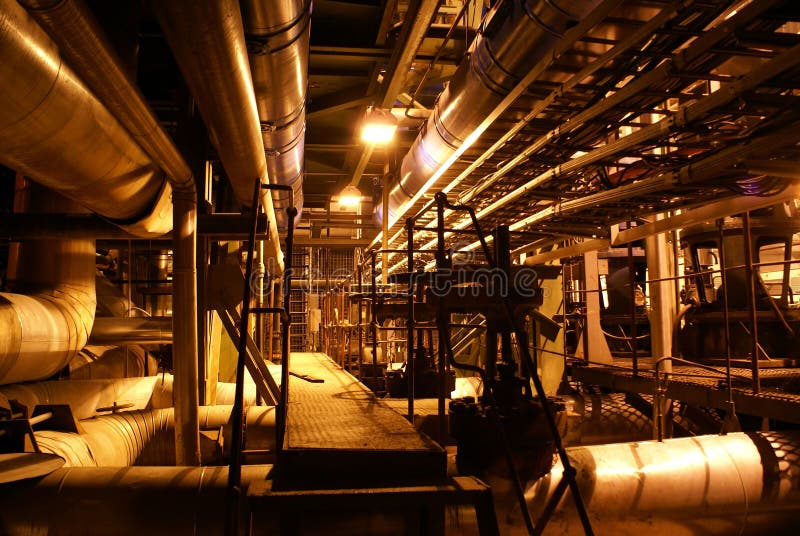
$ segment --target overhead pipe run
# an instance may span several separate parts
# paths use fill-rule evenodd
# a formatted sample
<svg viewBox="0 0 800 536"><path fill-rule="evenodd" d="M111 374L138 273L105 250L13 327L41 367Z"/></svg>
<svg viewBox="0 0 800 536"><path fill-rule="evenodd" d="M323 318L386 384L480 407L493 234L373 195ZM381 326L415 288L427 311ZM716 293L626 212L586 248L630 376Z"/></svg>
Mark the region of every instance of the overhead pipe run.
<svg viewBox="0 0 800 536"><path fill-rule="evenodd" d="M303 203L303 185L306 89L307 90L311 0L290 0L277 3L264 0L246 0L241 2L256 103L261 129L268 173L272 183L292 186L294 205L298 210L295 222L300 220ZM286 211L291 201L286 192L274 191L272 194L278 228L286 229Z"/></svg>
<svg viewBox="0 0 800 536"><path fill-rule="evenodd" d="M428 180L525 75L534 66L540 61L568 28L578 22L600 4L600 0L581 2L564 2L560 0L513 0L503 2L476 41L473 53L463 60L446 89L440 96L416 140L402 161L399 182L390 189L388 207L383 208L382 218L387 211L390 227L398 220L400 208L418 192Z"/></svg>
<svg viewBox="0 0 800 536"><path fill-rule="evenodd" d="M162 235L170 230L170 187L159 170L105 107L62 60L57 46L15 0L0 0L0 79L13 82L0 85L0 162L63 194L139 236L145 237Z"/></svg>
<svg viewBox="0 0 800 536"><path fill-rule="evenodd" d="M199 455L196 420L196 408L198 404L197 353L196 240L197 219L195 182L191 170L126 72L100 26L82 0L21 0L23 4L56 41L67 61L136 141L128 143L137 148L141 146L154 164L166 172L169 183L164 186L165 203L169 202L169 185L172 184L172 222L162 213L162 227L155 237L173 229L173 311L176 335L173 346L173 361L177 379L176 388L182 393L176 404L183 427L178 430L177 440L185 453L178 457L182 463L195 464ZM112 214L97 211L94 206L86 205L102 215L117 219L131 203L126 197L114 199L112 195ZM96 157L96 148L92 146L71 151L78 159L86 159L88 152ZM105 180L102 187L95 188L94 195L107 196ZM61 115L73 113L73 108L64 108ZM102 115L97 121L106 120Z"/></svg>
<svg viewBox="0 0 800 536"><path fill-rule="evenodd" d="M251 207L254 181L269 182L261 130L246 49L241 13L238 2L231 0L176 0L167 2L153 2L152 6L180 69L197 103L238 201L245 207ZM280 272L284 268L271 194L262 191L261 202L268 219L269 235L267 257L275 260Z"/></svg>

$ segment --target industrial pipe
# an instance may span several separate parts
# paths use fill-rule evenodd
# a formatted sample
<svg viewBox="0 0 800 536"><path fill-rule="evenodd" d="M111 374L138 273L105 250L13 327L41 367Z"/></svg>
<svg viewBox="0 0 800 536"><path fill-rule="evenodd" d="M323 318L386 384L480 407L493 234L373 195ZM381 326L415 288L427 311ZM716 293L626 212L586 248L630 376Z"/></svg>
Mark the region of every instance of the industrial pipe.
<svg viewBox="0 0 800 536"><path fill-rule="evenodd" d="M128 318L108 317L96 317L89 338L89 344L100 345L115 345L119 346L149 344L171 344L173 339L173 317L132 317Z"/></svg>
<svg viewBox="0 0 800 536"><path fill-rule="evenodd" d="M169 208L171 188L159 170L103 105L62 61L57 46L15 0L0 0L0 79L11 82L0 84L0 162L55 190L140 236L160 236L170 230Z"/></svg>
<svg viewBox="0 0 800 536"><path fill-rule="evenodd" d="M136 410L169 408L173 406L173 376L169 374L161 374L154 376L131 378L48 381L0 386L0 399L15 400L31 409L38 405L69 405L75 419L82 420L98 416L100 409L107 413L118 409ZM235 384L219 382L217 388L215 404L222 405L233 405ZM256 405L256 393L255 384L251 381L245 381L244 403L247 407Z"/></svg>
<svg viewBox="0 0 800 536"><path fill-rule="evenodd" d="M126 411L80 421L81 434L51 430L40 430L33 433L42 452L56 454L65 459L67 466L111 466L118 467L134 465L149 466L176 465L176 448L174 440L175 414L173 407L165 409ZM246 431L245 441L249 449L270 451L274 449L275 430L274 407L262 406L245 407ZM200 429L214 431L222 430L223 435L218 440L220 445L227 448L231 443L232 425L230 421L232 406L201 406L198 413ZM227 455L224 449L222 453L206 452L202 460L206 464L217 461L218 454Z"/></svg>
<svg viewBox="0 0 800 536"><path fill-rule="evenodd" d="M399 217L398 209L420 189L434 173L503 99L534 65L538 63L567 29L579 21L599 4L600 0L580 2L565 2L561 0L512 0L502 4L476 41L473 53L465 57L445 90L440 96L416 140L402 161L399 182L390 189L388 204L389 225L393 225Z"/></svg>
<svg viewBox="0 0 800 536"><path fill-rule="evenodd" d="M96 306L95 289L95 241L83 239L54 241L46 240L29 241L16 246L9 255L8 282L17 293L0 292L0 385L46 378L61 370L84 346L91 330ZM73 202L45 190L30 192L37 187L20 178L15 195L15 210L28 210L35 213L77 208Z"/></svg>
<svg viewBox="0 0 800 536"><path fill-rule="evenodd" d="M182 416L178 419L182 424L176 438L184 452L180 459L183 464L197 463L198 448L196 408L198 403L197 352L196 237L197 224L195 183L191 170L172 141L160 126L158 120L135 85L129 78L109 41L85 4L80 0L23 0L23 4L56 41L68 62L135 139L157 166L164 170L174 190L172 219L173 237L173 309L177 334L173 346L173 362L176 374L176 384L182 395L176 401L176 409Z"/></svg>
<svg viewBox="0 0 800 536"><path fill-rule="evenodd" d="M303 203L303 171L305 124L305 106L307 85L311 5L311 0L290 0L276 3L265 0L246 0L241 3L245 28L249 58L269 177L271 182L292 186L295 207L298 211L294 221L299 222ZM274 191L272 195L278 227L287 228L286 213L290 200L286 192Z"/></svg>
<svg viewBox="0 0 800 536"><path fill-rule="evenodd" d="M685 535L728 534L794 534L800 503L800 496L796 491L796 476L800 470L800 436L795 432L765 432L761 433L737 433L720 436L701 436L656 442L625 443L568 449L569 458L577 472L576 476L595 531L600 534L630 535L651 534ZM529 486L525 494L534 519L540 514L562 476L562 467L558 463L550 473ZM581 524L568 493L559 503L543 534L575 534L581 532Z"/></svg>
<svg viewBox="0 0 800 536"><path fill-rule="evenodd" d="M170 534L219 535L224 533L224 505L228 467L125 467L105 468L62 468L41 479L32 479L4 485L0 488L0 533L10 536L29 536L45 534L64 534L134 536L145 534ZM245 489L254 483L265 479L272 466L252 466L242 467L242 485ZM240 525L248 526L244 518Z"/></svg>
<svg viewBox="0 0 800 536"><path fill-rule="evenodd" d="M248 61L241 14L238 2L231 0L176 0L167 2L152 2L153 8L183 76L196 100L209 132L211 140L218 153L240 205L252 207L253 181L269 182L264 147ZM262 191L261 202L268 219L269 236L267 256L277 261L279 272L283 267L283 263L271 195Z"/></svg>

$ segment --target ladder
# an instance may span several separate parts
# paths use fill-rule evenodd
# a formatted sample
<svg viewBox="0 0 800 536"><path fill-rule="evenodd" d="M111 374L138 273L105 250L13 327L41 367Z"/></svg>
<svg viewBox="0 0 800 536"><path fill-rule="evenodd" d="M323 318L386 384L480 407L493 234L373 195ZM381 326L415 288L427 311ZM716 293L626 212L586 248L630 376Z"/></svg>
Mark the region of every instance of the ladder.
<svg viewBox="0 0 800 536"><path fill-rule="evenodd" d="M281 319L281 382L277 395L276 418L276 449L279 454L282 449L285 428L289 381L289 332L291 324L290 309L294 223L297 210L294 206L293 191L290 185L264 184L258 178L254 185L252 208L252 220L249 230L241 314L239 318L238 357L236 375L236 385L234 403L231 418L233 425L231 453L227 485L225 534L232 536L238 535L239 510L241 502L241 474L244 422L244 369L248 362L248 340L252 342L248 332L249 318L251 314L279 314ZM277 190L289 192L290 202L287 210L287 231L285 244L282 295L283 307L252 307L250 303L252 291L251 282L261 194L263 190ZM267 369L265 377L272 378Z"/></svg>

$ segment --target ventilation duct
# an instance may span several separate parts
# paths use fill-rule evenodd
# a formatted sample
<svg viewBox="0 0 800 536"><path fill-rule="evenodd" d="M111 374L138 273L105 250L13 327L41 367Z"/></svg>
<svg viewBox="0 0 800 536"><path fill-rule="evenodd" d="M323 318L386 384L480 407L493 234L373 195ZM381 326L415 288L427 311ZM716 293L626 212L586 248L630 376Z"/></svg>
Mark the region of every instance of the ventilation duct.
<svg viewBox="0 0 800 536"><path fill-rule="evenodd" d="M601 1L568 2L561 0L510 0L502 2L476 42L473 53L463 60L446 89L440 96L423 128L402 162L399 182L390 190L388 204L389 225L393 225L400 216L400 207L411 198L515 86L548 52L564 32L590 12Z"/></svg>
<svg viewBox="0 0 800 536"><path fill-rule="evenodd" d="M305 123L305 104L307 83L311 4L310 0L291 0L277 3L264 0L244 0L242 6L250 64L268 171L271 182L291 186L299 220L303 202L302 180L303 170ZM283 228L287 225L285 209L289 206L288 194L284 192L273 192L273 199L278 227Z"/></svg>
<svg viewBox="0 0 800 536"><path fill-rule="evenodd" d="M15 0L0 0L0 79L14 82L0 84L0 162L55 190L140 236L161 236L172 228L170 195L171 188L159 170L106 108L62 61L57 46Z"/></svg>

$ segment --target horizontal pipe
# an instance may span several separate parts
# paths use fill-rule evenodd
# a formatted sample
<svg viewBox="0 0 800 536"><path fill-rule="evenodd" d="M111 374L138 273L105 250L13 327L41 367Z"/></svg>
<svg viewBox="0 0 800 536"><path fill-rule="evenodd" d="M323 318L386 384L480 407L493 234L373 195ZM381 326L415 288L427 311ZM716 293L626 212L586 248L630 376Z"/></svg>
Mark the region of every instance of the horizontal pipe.
<svg viewBox="0 0 800 536"><path fill-rule="evenodd" d="M107 466L119 467L135 465L151 466L176 465L176 447L174 439L175 420L173 407L165 409L126 411L80 421L81 434L50 430L35 431L34 435L42 452L58 455L65 459L67 466ZM248 449L271 451L274 447L274 407L264 406L246 407L246 444ZM221 445L229 449L232 427L230 420L232 406L200 406L198 410L199 429L215 432L222 429ZM202 462L206 464L220 461L215 458L219 454L210 450L203 453ZM223 451L222 455L227 456L228 452Z"/></svg>
<svg viewBox="0 0 800 536"><path fill-rule="evenodd" d="M172 331L173 319L169 317L135 317L131 318L97 317L94 322L88 343L96 345L115 345L120 346L138 344L171 344L173 337Z"/></svg>
<svg viewBox="0 0 800 536"><path fill-rule="evenodd" d="M621 535L780 534L794 533L800 506L800 495L796 494L795 476L800 470L799 437L796 432L765 432L761 433L736 433L720 436L702 436L667 440L568 448L567 453L576 472L579 485L596 533ZM550 473L527 487L525 495L534 518L541 512L562 476L562 467L558 463ZM558 505L543 534L581 534L581 524L568 492Z"/></svg>
<svg viewBox="0 0 800 536"><path fill-rule="evenodd" d="M0 0L0 79L13 82L0 85L0 163L18 171L72 199L142 237L162 235L171 228L170 185L165 181L162 173L106 108L63 61L56 45L22 7L14 0Z"/></svg>
<svg viewBox="0 0 800 536"><path fill-rule="evenodd" d="M227 485L227 467L158 467L84 468L61 468L40 479L26 480L0 487L0 528L7 536L30 536L44 534L65 534L135 536L146 534L169 534L218 535L224 533L224 504ZM241 482L245 493L249 486L266 478L272 466L242 466ZM247 524L243 518L241 525Z"/></svg>
<svg viewBox="0 0 800 536"><path fill-rule="evenodd" d="M15 400L31 409L38 405L69 405L75 419L80 420L91 418L111 411L115 407L130 410L160 409L173 407L173 376L169 374L136 378L48 381L0 386L0 396L10 400ZM235 384L219 382L217 386L215 403L219 405L232 405ZM250 406L256 404L256 392L254 383L248 380L245 384L244 404Z"/></svg>

